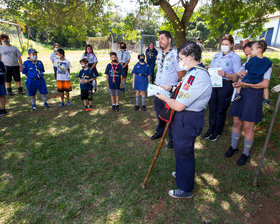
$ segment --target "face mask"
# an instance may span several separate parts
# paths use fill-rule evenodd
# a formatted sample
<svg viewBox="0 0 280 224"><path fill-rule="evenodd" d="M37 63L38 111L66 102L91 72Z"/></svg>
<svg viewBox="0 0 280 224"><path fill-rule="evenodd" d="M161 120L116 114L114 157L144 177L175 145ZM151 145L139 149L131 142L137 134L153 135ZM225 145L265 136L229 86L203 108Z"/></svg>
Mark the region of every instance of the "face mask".
<svg viewBox="0 0 280 224"><path fill-rule="evenodd" d="M150 48L151 50L154 49L154 46L151 45Z"/></svg>
<svg viewBox="0 0 280 224"><path fill-rule="evenodd" d="M90 53L92 53L92 50L87 50L88 55Z"/></svg>
<svg viewBox="0 0 280 224"><path fill-rule="evenodd" d="M59 48L55 48L54 51L57 51L58 49Z"/></svg>
<svg viewBox="0 0 280 224"><path fill-rule="evenodd" d="M37 56L30 56L31 59L35 61L37 60Z"/></svg>
<svg viewBox="0 0 280 224"><path fill-rule="evenodd" d="M83 68L87 67L85 65L81 65L82 69Z"/></svg>
<svg viewBox="0 0 280 224"><path fill-rule="evenodd" d="M124 50L125 49L127 48L124 46L119 47Z"/></svg>
<svg viewBox="0 0 280 224"><path fill-rule="evenodd" d="M182 61L180 61L179 64L180 69L185 70L187 70L188 66L183 64L185 63Z"/></svg>
<svg viewBox="0 0 280 224"><path fill-rule="evenodd" d="M230 46L222 45L221 47L221 51L224 53L226 53L230 51Z"/></svg>
<svg viewBox="0 0 280 224"><path fill-rule="evenodd" d="M114 63L118 62L117 61L116 59L111 61Z"/></svg>
<svg viewBox="0 0 280 224"><path fill-rule="evenodd" d="M2 42L7 45L11 43L10 42L9 40L6 40Z"/></svg>
<svg viewBox="0 0 280 224"><path fill-rule="evenodd" d="M144 59L142 58L138 60L142 63L144 62Z"/></svg>
<svg viewBox="0 0 280 224"><path fill-rule="evenodd" d="M58 55L55 56L57 57L55 58L60 59L60 56Z"/></svg>

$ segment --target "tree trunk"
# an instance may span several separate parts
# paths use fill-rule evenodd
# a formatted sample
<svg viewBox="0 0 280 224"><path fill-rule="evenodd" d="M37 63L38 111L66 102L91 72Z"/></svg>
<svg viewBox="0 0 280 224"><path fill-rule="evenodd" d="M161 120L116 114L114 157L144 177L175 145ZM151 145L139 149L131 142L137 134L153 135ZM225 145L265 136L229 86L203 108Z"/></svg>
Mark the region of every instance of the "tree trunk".
<svg viewBox="0 0 280 224"><path fill-rule="evenodd" d="M187 38L186 40L186 29L177 29L179 30L175 30L175 36L174 40L177 48L181 46L185 41L186 43Z"/></svg>

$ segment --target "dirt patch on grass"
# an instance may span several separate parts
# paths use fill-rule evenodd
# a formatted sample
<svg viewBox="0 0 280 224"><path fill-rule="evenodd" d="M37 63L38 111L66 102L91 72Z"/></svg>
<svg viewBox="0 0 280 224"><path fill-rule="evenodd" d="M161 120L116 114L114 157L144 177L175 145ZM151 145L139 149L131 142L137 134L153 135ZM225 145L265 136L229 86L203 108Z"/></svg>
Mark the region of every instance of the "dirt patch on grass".
<svg viewBox="0 0 280 224"><path fill-rule="evenodd" d="M59 93L51 93L49 94L48 95L49 100L50 99L55 98L59 98L59 96L60 98Z"/></svg>
<svg viewBox="0 0 280 224"><path fill-rule="evenodd" d="M145 219L147 223L155 223L158 215L166 214L165 212L167 211L165 206L165 202L161 202L154 204L151 206L151 210L150 210L149 214L146 215Z"/></svg>

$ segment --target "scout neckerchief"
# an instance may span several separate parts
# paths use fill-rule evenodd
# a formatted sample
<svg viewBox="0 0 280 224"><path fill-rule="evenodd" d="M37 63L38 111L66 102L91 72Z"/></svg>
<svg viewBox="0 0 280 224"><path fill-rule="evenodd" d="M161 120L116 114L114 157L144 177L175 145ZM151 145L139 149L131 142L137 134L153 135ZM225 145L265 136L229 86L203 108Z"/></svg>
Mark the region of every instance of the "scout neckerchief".
<svg viewBox="0 0 280 224"><path fill-rule="evenodd" d="M121 62L123 59L123 55L124 57L125 50L122 51L121 49L122 54L121 55Z"/></svg>
<svg viewBox="0 0 280 224"><path fill-rule="evenodd" d="M37 74L38 79L42 78L41 77L40 71L38 67L37 66L37 62L39 61L35 60L37 61L31 61L29 57L29 61L30 61L34 64Z"/></svg>
<svg viewBox="0 0 280 224"><path fill-rule="evenodd" d="M160 66L160 72L164 71L163 70L163 69L165 58L168 54L169 53L174 49L171 49L173 48L169 49L169 51L165 53L162 51L162 54Z"/></svg>
<svg viewBox="0 0 280 224"><path fill-rule="evenodd" d="M119 63L117 63L115 69L112 62L111 63L111 67L113 71L113 83L115 83L115 74L118 67Z"/></svg>
<svg viewBox="0 0 280 224"><path fill-rule="evenodd" d="M173 110L169 107L167 103L165 103L165 105L161 111L159 115L159 118L169 123L172 121L173 113L174 115L174 110ZM193 83L195 78L195 76L190 75L187 81L184 85L183 88L184 90L188 90ZM181 89L183 80L182 82L182 79L178 84L175 90L174 92L173 90L171 97L169 98L176 99L180 89ZM194 66L193 69L189 70L186 74L187 76L194 68L200 69L205 71L209 74L207 70L204 68L198 65L196 66Z"/></svg>

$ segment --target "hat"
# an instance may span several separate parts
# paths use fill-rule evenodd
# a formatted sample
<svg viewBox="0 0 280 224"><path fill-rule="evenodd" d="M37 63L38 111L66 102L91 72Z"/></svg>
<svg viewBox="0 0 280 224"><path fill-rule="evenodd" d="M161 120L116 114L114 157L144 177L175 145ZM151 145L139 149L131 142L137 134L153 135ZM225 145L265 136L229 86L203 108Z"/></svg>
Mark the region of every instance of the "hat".
<svg viewBox="0 0 280 224"><path fill-rule="evenodd" d="M28 54L36 53L40 53L35 50L37 49L34 49L30 48L29 50L28 48Z"/></svg>
<svg viewBox="0 0 280 224"><path fill-rule="evenodd" d="M142 55L145 59L145 54L143 53L139 53L138 56L138 60Z"/></svg>

